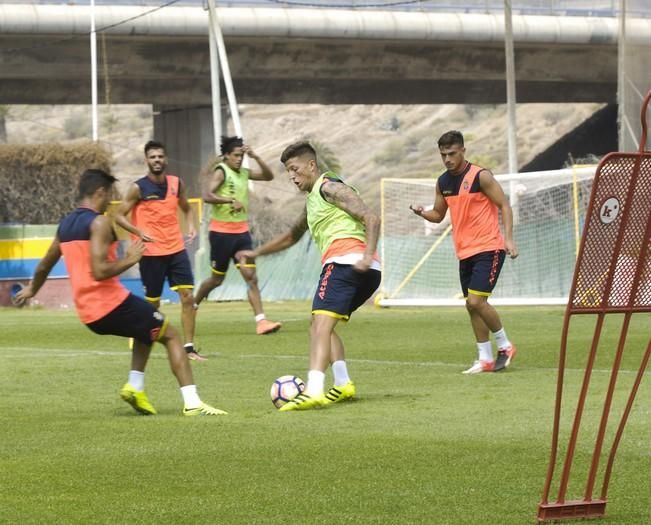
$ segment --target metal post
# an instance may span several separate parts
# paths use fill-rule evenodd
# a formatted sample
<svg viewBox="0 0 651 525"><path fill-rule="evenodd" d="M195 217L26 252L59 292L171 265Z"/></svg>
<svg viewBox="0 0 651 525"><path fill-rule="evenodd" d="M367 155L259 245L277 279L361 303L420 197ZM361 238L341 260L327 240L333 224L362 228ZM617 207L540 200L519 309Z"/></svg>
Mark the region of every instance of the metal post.
<svg viewBox="0 0 651 525"><path fill-rule="evenodd" d="M95 0L90 0L90 23L91 27L90 34L91 73L91 101L92 109L91 113L92 117L92 140L96 142L98 139L98 89L97 84L98 80L97 63L97 40L95 22Z"/></svg>
<svg viewBox="0 0 651 525"><path fill-rule="evenodd" d="M217 45L217 49L227 95L231 115L236 135L242 136L242 130L237 103L233 86L228 59L222 34L217 17L215 0L208 0L208 5L210 14L211 28Z"/></svg>
<svg viewBox="0 0 651 525"><path fill-rule="evenodd" d="M617 92L618 106L618 136L619 151L625 151L631 148L626 148L625 134L627 131L626 122L627 124L626 105L626 72L625 68L626 62L626 0L619 0L618 39L618 88Z"/></svg>
<svg viewBox="0 0 651 525"><path fill-rule="evenodd" d="M218 156L220 149L220 139L222 130L221 113L220 73L220 69L215 36L213 18L215 14L214 10L209 10L209 39L211 88L212 106L213 131L214 137L214 153Z"/></svg>
<svg viewBox="0 0 651 525"><path fill-rule="evenodd" d="M508 130L508 163L509 173L514 174L518 173L517 144L516 103L515 71L514 60L513 32L512 21L511 0L504 0L504 12L505 32L504 36L505 44L506 80L507 102ZM509 194L511 206L513 210L513 218L514 224L518 224L518 196L516 191L517 181L513 178L510 183L510 187Z"/></svg>

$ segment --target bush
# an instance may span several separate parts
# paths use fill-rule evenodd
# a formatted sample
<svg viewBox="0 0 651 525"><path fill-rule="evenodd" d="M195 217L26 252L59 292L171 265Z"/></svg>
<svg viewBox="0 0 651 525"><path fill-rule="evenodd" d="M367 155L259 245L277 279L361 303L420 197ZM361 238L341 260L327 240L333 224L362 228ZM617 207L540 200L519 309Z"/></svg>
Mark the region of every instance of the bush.
<svg viewBox="0 0 651 525"><path fill-rule="evenodd" d="M0 222L6 223L39 224L55 224L67 213L75 207L77 197L76 192L79 175L87 168L98 168L110 172L112 162L110 154L100 146L94 143L85 143L74 145L53 144L32 145L0 145L0 186L3 190L0 194Z"/></svg>

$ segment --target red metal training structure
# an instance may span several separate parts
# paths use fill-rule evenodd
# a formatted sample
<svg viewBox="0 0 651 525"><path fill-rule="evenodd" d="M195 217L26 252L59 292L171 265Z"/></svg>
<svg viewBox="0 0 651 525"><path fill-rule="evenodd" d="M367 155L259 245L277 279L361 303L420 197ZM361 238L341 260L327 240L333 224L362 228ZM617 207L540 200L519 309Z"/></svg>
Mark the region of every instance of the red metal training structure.
<svg viewBox="0 0 651 525"><path fill-rule="evenodd" d="M618 374L632 314L651 311L651 151L646 150L647 138L647 111L651 97L651 90L644 99L641 112L642 134L638 153L611 153L604 157L597 168L564 321L560 352L550 460L542 497L537 516L539 522L598 517L605 515L608 486L617 449L637 392L651 355L651 338L647 345L610 448L599 495L595 497L593 493ZM566 500L568 485L586 398L605 316L612 313L624 314L618 343L615 353L582 500ZM568 442L556 500L550 503L549 496L558 454L559 431L568 335L571 316L577 314L595 314L597 318Z"/></svg>

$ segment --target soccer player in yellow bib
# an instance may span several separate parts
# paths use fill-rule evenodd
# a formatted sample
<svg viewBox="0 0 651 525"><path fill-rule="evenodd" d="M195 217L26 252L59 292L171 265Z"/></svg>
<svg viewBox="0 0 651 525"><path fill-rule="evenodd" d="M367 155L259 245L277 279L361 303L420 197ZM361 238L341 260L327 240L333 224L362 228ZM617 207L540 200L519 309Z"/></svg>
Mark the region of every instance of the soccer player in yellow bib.
<svg viewBox="0 0 651 525"><path fill-rule="evenodd" d="M253 260L239 261L235 254L252 248L252 239L249 232L248 215L248 180L271 181L274 177L273 173L263 160L238 136L222 137L221 150L223 161L216 164L211 178L203 193L203 201L212 205L209 238L211 253L211 275L202 282L194 298L196 309L215 287L222 285L231 259L234 261L246 283L248 299L254 312L257 335L273 334L283 325L279 322L267 320L264 312L256 274L256 264ZM245 154L257 162L260 170L249 170L242 165Z"/></svg>
<svg viewBox="0 0 651 525"><path fill-rule="evenodd" d="M352 313L369 299L378 287L381 279L380 265L376 250L380 227L380 219L362 200L355 189L344 183L338 175L332 172L320 173L314 148L307 142L299 142L286 147L281 156L281 161L286 167L291 182L307 194L305 210L291 229L253 250L242 252L241 257L256 257L281 251L295 244L308 229L321 252L322 271L312 304L312 320L310 338L310 361L306 390L278 410L283 411L312 409L353 398L357 390L348 373L343 342L334 330L339 321L348 321ZM331 364L335 385L325 393L325 372Z"/></svg>

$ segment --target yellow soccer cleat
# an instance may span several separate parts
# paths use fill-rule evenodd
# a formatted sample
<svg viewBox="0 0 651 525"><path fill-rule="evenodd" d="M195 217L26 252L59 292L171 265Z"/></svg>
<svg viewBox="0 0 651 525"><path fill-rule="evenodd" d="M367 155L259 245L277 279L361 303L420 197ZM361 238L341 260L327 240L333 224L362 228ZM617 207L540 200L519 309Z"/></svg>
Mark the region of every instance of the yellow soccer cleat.
<svg viewBox="0 0 651 525"><path fill-rule="evenodd" d="M315 397L310 396L304 393L301 393L284 405L279 408L279 412L283 412L295 410L307 410L321 407L327 404L327 398L323 395Z"/></svg>
<svg viewBox="0 0 651 525"><path fill-rule="evenodd" d="M183 412L183 416L212 416L227 415L228 413L222 410L213 407L205 403L201 403L198 407L192 408L188 408L184 407Z"/></svg>
<svg viewBox="0 0 651 525"><path fill-rule="evenodd" d="M158 413L149 401L144 391L137 391L133 386L128 383L126 383L122 388L120 392L120 397L134 408L138 412L145 415L154 415Z"/></svg>
<svg viewBox="0 0 651 525"><path fill-rule="evenodd" d="M341 386L334 386L328 390L325 396L326 400L326 404L336 403L342 401L351 399L355 396L356 390L355 386L353 382L350 381L345 384Z"/></svg>

